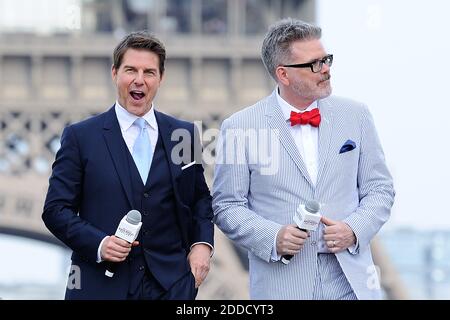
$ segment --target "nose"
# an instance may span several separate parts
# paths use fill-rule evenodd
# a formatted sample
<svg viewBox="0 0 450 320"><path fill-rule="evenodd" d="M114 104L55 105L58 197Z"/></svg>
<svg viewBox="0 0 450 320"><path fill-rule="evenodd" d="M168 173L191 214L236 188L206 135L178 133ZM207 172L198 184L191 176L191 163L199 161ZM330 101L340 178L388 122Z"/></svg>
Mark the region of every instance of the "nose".
<svg viewBox="0 0 450 320"><path fill-rule="evenodd" d="M142 70L139 70L136 74L136 76L134 80L134 84L138 85L142 85L144 82L144 75Z"/></svg>
<svg viewBox="0 0 450 320"><path fill-rule="evenodd" d="M326 65L328 64L323 63L322 66L322 68L320 72L323 74L324 73L329 73L330 71L330 66Z"/></svg>

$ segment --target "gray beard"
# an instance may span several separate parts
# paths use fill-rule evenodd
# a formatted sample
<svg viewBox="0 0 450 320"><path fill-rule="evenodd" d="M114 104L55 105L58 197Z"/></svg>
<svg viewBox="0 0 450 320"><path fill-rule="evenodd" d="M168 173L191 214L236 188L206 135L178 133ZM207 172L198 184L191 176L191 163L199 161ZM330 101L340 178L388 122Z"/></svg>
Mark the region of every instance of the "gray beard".
<svg viewBox="0 0 450 320"><path fill-rule="evenodd" d="M292 90L293 88L293 91L297 93L297 94L305 99L314 101L316 100L325 98L331 95L332 91L332 89L331 85L325 88L317 88L313 91L306 88L302 85L303 83L298 84L300 85L293 85Z"/></svg>

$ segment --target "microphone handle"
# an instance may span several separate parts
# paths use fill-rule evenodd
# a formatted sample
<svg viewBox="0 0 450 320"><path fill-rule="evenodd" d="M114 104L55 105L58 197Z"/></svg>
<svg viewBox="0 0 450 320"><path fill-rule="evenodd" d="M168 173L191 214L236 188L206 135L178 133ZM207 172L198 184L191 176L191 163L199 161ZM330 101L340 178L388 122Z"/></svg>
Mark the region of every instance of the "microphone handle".
<svg viewBox="0 0 450 320"><path fill-rule="evenodd" d="M117 267L117 263L116 263L109 261L107 262L106 263L106 267L105 274L106 276L111 278L113 277Z"/></svg>
<svg viewBox="0 0 450 320"><path fill-rule="evenodd" d="M281 258L281 262L286 265L290 263L290 261L293 257L293 255L283 255ZM297 227L298 229L302 231L307 232L307 230L305 229L301 229Z"/></svg>

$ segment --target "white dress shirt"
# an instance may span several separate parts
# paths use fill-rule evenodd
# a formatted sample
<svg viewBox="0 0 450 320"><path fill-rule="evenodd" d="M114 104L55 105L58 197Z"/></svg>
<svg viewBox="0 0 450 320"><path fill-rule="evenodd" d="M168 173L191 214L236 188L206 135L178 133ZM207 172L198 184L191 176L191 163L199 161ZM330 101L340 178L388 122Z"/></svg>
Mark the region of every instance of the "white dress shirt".
<svg viewBox="0 0 450 320"><path fill-rule="evenodd" d="M133 122L140 117L130 113L124 108L116 100L115 110L120 127L122 135L131 155L132 153L134 144L136 139L140 132L139 127ZM150 141L152 149L152 156L154 153L158 137L158 126L155 115L154 110L153 104L151 108L142 118L146 121L146 126ZM150 161L151 164L151 158Z"/></svg>
<svg viewBox="0 0 450 320"><path fill-rule="evenodd" d="M287 102L277 93L277 99L283 113L285 121L289 127L289 130L293 138L300 153L302 159L306 166L309 175L314 185L315 185L317 180L318 162L318 127L314 127L309 124L291 126L289 118L292 110L297 113L302 113L317 108L317 101L314 102L304 110L301 111L292 106Z"/></svg>

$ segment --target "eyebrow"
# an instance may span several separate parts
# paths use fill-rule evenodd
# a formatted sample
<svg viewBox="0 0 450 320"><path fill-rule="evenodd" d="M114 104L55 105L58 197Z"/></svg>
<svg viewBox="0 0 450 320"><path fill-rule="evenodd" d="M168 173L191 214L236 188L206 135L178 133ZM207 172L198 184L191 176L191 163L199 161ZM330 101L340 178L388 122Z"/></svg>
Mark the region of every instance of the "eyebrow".
<svg viewBox="0 0 450 320"><path fill-rule="evenodd" d="M313 63L324 59L330 55L328 54L327 54L322 57L315 59L313 59L306 63Z"/></svg>
<svg viewBox="0 0 450 320"><path fill-rule="evenodd" d="M133 66L129 65L124 65L124 69L128 69L126 68L130 69L137 70L137 68ZM143 72L157 71L157 69L155 68L148 68L143 70L145 71Z"/></svg>

